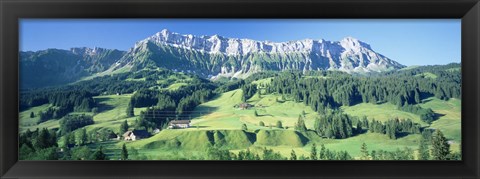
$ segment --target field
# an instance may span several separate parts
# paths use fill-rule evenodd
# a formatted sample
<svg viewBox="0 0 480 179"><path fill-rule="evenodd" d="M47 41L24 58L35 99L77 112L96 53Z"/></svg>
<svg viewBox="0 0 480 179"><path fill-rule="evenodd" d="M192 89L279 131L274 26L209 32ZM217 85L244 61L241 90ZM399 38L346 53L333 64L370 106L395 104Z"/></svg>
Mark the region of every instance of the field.
<svg viewBox="0 0 480 179"><path fill-rule="evenodd" d="M360 147L362 143L366 143L369 150L380 150L393 151L407 147L416 150L418 146L420 135L409 135L393 141L384 135L369 132L345 139L327 139L319 137L312 131L302 134L294 131L293 127L297 121L299 115L304 112L306 116L306 125L308 129L312 129L316 113L302 103L298 103L291 101L281 101L281 96L273 94L265 95L255 95L246 101L256 107L244 110L233 107L241 102L242 89L236 89L222 94L209 101L198 106L192 113L192 127L187 129L167 129L149 138L131 142L117 141L103 142L99 144L89 145L92 149L99 145L104 145L110 157L118 157L121 146L125 142L128 148L137 148L139 158L158 159L201 159L209 144L220 144L234 153L248 149L253 152L260 152L265 146L288 157L292 149L299 155L308 155L313 143L318 146L324 144L326 148L337 151L346 150L354 157L360 156ZM136 117L126 118L125 113L131 94L100 96L94 98L100 104L99 113L93 116L95 123L86 127L87 131L95 129L107 129L118 131L120 124L126 119L132 126ZM461 101L453 98L446 102L435 98L424 99L421 106L430 108L440 115L439 119L432 124L430 128L437 128L443 131L448 139L457 144L461 142L460 124L460 107ZM396 117L403 119L411 118L414 122L426 125L417 115L397 110L394 105L388 103L380 104L361 103L350 107L342 107L343 111L349 115L361 117L367 113L369 120L373 119L383 121ZM29 114L47 108L47 104L26 110L20 113L22 130L47 127L52 128L59 127L57 119L35 125L38 117L30 118ZM280 129L275 127L276 121L281 121L284 128ZM146 108L135 108L135 115L137 115ZM241 130L242 124L247 124L248 131ZM459 151L458 145L452 145L452 150ZM259 126L260 121L264 122L266 126ZM259 116L254 116L256 111ZM218 136L224 136L221 140Z"/></svg>
<svg viewBox="0 0 480 179"><path fill-rule="evenodd" d="M244 91L240 88L217 94L211 99L198 105L183 118L191 119L191 127L184 129L164 129L148 138L132 141L116 140L112 139L91 143L87 145L92 151L102 145L110 159L119 159L123 143L132 152L131 159L142 160L148 159L155 160L199 160L206 159L207 151L212 145L234 153L247 150L261 155L265 148L271 149L288 158L292 150L299 156L309 156L313 143L317 146L323 145L328 149L334 151L347 151L353 158L358 159L361 155L360 146L365 143L369 151L375 150L394 151L409 148L417 152L421 138L421 134L411 134L400 136L396 139L390 139L387 135L365 131L343 139L331 139L319 136L314 129L314 124L319 114L302 102L295 102L291 96L274 92L266 94L266 88L275 78L269 77L251 82L257 86L257 92L243 102ZM391 119L410 119L424 128L440 129L451 145L451 150L457 152L461 143L461 100L452 98L446 101L434 97L423 99L421 104L414 104L424 108L431 108L435 114L437 119L431 124L422 121L419 115L399 110L396 105L388 102L379 104L365 103L360 103L350 106L341 106L340 109L343 113L360 118L366 116L369 121L375 120L385 122ZM87 133L109 130L121 136L120 127L125 120L130 125L129 130L133 130L141 112L148 108L134 108L134 117L127 117L126 113L128 105L134 93L131 94L103 95L93 97L98 109L96 113L90 112L73 112L69 114L83 114L92 115L94 123L85 127ZM38 113L49 108L52 104L47 104L39 106L32 107L20 112L20 131L33 130L38 128L59 129L59 120L48 120L39 124L40 117ZM151 90L162 90L174 92L190 85L193 79L182 73L163 79L153 78L155 84L160 86L150 86ZM301 132L294 129L301 115L304 120L307 131ZM415 76L422 78L435 79L439 77L432 73L425 72ZM303 78L321 80L332 78L328 76L304 76ZM128 81L147 81L146 77L124 79ZM63 146L64 140L63 136L58 140L58 145ZM82 128L73 131L77 137ZM241 108L239 104L248 104L246 108ZM282 127L276 127L280 121Z"/></svg>

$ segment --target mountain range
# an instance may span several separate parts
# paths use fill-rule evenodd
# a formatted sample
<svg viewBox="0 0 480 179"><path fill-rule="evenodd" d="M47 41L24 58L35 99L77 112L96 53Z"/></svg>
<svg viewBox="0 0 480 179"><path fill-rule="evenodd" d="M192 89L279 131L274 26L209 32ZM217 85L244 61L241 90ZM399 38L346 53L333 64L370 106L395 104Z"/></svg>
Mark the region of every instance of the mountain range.
<svg viewBox="0 0 480 179"><path fill-rule="evenodd" d="M149 37L136 43L133 47L127 51L99 48L71 48L70 50L50 49L33 52L20 52L20 67L21 89L59 85L74 82L82 78L97 74L109 74L119 72L132 72L148 68L162 68L189 73L193 73L206 78L214 79L221 76L228 77L244 78L254 73L266 70L281 71L290 69L307 71L312 70L338 70L353 73L378 72L399 69L405 66L374 51L369 44L349 36L339 41L315 40L311 39L283 42L257 41L250 39L228 38L217 35L209 36L198 36L187 34L179 34L165 29Z"/></svg>

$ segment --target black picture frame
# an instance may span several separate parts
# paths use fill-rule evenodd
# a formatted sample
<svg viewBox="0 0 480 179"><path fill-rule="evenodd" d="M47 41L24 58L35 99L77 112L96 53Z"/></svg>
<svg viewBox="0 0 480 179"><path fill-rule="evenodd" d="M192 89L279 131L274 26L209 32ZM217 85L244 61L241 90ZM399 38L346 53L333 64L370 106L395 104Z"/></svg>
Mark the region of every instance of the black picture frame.
<svg viewBox="0 0 480 179"><path fill-rule="evenodd" d="M0 177L7 178L180 178L308 178L480 178L479 162L480 140L479 134L480 70L480 4L478 0L305 0L149 0L62 0L0 0L0 25L1 29L0 42L0 165ZM443 18L459 18L462 22L462 103L462 161L18 161L18 42L18 18L290 18L383 18L387 19L410 18L432 19Z"/></svg>

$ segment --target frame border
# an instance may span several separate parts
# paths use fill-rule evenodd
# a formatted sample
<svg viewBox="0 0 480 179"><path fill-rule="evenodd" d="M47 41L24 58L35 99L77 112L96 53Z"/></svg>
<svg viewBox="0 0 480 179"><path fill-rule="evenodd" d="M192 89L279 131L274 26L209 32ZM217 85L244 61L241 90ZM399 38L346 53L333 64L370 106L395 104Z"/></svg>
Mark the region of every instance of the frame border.
<svg viewBox="0 0 480 179"><path fill-rule="evenodd" d="M268 178L395 178L480 178L480 131L479 119L480 87L480 63L480 0L341 0L337 1L331 0L214 0L143 0L139 1L129 0L36 0L0 0L0 111L0 178L104 178L108 177L123 178L141 177L148 178ZM462 137L463 161L458 161L254 161L18 161L18 112L18 18L160 18L285 18L289 19L308 18L393 18L423 18L462 18ZM188 168L188 172L184 172L183 168Z"/></svg>

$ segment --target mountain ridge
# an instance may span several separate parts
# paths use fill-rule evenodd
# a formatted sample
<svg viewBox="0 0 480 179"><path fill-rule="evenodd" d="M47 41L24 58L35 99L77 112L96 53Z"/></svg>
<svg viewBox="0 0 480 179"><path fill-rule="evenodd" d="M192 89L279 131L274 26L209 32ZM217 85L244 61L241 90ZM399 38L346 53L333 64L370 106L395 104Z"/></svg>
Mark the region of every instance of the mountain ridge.
<svg viewBox="0 0 480 179"><path fill-rule="evenodd" d="M346 37L339 41L315 40L311 39L295 40L284 42L258 41L250 39L229 38L217 35L205 35L199 36L188 34L181 34L165 29L137 42L127 51L112 49L79 47L68 50L56 50L50 49L34 52L21 52L20 58L24 63L30 59L30 63L22 64L23 69L30 69L27 67L43 66L42 70L48 70L52 67L54 72L60 72L61 76L65 75L69 79L58 81L67 82L72 82L80 78L97 73L109 74L119 70L126 71L136 71L146 68L162 68L196 74L205 78L215 79L219 77L227 77L244 78L254 73L267 70L273 71L294 70L338 70L351 73L379 72L400 69L405 66L374 51L369 44L352 37ZM39 81L45 82L47 79L41 79L43 74L38 71L25 76L33 76ZM45 62L44 55L51 56L53 62ZM35 86L43 86L37 82ZM70 69L76 69L73 73ZM52 84L47 81L48 86ZM48 76L42 78L52 77Z"/></svg>

